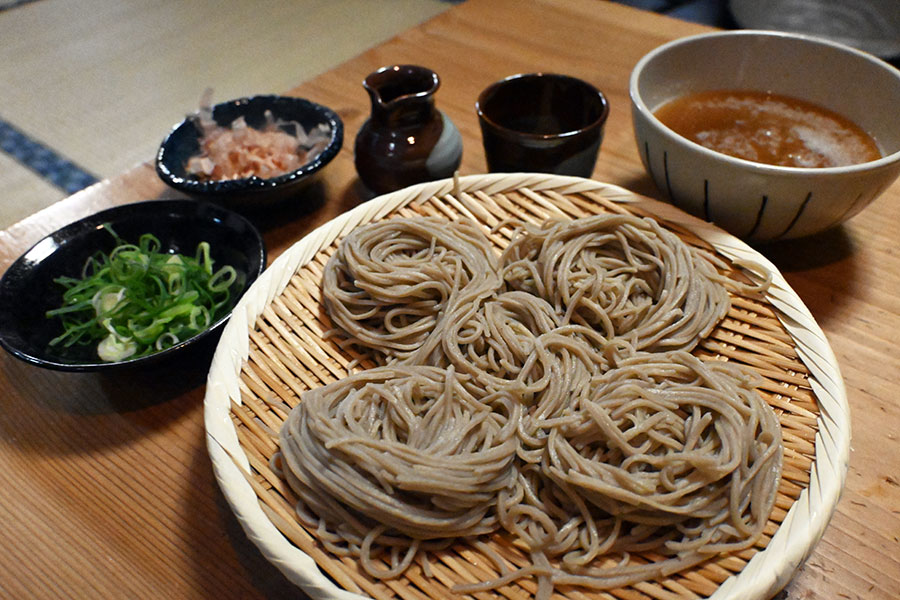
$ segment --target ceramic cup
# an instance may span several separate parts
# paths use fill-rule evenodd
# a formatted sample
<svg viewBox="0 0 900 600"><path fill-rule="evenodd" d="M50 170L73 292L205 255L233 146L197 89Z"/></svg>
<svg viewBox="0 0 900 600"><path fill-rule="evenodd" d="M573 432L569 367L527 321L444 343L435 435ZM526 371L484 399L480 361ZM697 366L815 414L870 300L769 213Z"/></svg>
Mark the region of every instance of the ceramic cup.
<svg viewBox="0 0 900 600"><path fill-rule="evenodd" d="M494 83L481 93L476 103L488 169L492 172L539 172L590 177L596 162L609 109L608 101L602 93L593 86L579 79L561 74L534 73L515 75Z"/></svg>

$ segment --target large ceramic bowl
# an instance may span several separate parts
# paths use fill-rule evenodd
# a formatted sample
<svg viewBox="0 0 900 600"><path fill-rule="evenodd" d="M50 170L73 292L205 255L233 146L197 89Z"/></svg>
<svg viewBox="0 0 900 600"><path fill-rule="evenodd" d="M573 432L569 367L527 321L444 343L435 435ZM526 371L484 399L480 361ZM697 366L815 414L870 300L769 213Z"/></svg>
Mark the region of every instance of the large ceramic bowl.
<svg viewBox="0 0 900 600"><path fill-rule="evenodd" d="M330 108L302 98L268 95L260 95L221 103L212 107L212 118L220 126L229 128L236 119L243 116L248 126L260 129L267 123L267 110L276 120L299 123L307 133L320 125L327 128L328 142L326 147L297 169L279 176L264 178L254 176L236 179L203 181L188 173L186 167L189 159L200 153L203 132L195 115L190 116L174 127L161 144L156 157L156 172L167 185L196 199L215 201L234 209L249 210L264 208L295 198L339 152L343 143L343 123L339 116Z"/></svg>
<svg viewBox="0 0 900 600"><path fill-rule="evenodd" d="M15 261L0 278L0 345L15 357L40 367L64 371L102 371L141 367L178 356L206 341L213 342L227 320L232 308L265 267L266 253L262 238L254 226L242 216L217 205L189 200L170 200L133 203L105 210L68 225L42 239ZM94 346L74 346L68 349L50 346L48 342L62 332L60 322L46 318L46 311L62 305L62 288L52 280L60 276L80 277L85 260L99 250L110 252L116 241L102 226L107 223L125 241L136 241L143 233L153 233L160 241L162 250L193 256L200 241L208 242L215 267L232 265L237 273L226 313L207 329L162 351L141 357L114 362L100 361Z"/></svg>
<svg viewBox="0 0 900 600"><path fill-rule="evenodd" d="M663 194L674 204L745 239L760 241L801 237L827 230L849 219L880 195L900 175L900 119L896 118L900 100L900 72L878 58L840 44L804 35L746 30L709 33L680 39L660 46L643 57L633 69L630 82L633 121L639 151L645 167ZM751 90L779 94L811 102L848 118L875 138L883 157L877 160L843 167L809 168L773 166L736 158L706 148L672 131L653 115L655 110L667 101L690 93L725 89Z"/></svg>

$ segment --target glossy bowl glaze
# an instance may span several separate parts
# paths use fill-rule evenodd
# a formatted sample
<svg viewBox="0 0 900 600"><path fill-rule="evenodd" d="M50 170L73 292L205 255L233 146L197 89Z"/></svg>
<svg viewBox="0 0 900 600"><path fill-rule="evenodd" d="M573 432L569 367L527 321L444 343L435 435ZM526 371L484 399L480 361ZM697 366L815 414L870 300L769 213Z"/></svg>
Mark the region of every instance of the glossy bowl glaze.
<svg viewBox="0 0 900 600"><path fill-rule="evenodd" d="M696 35L662 45L644 56L633 69L630 84L633 124L642 162L659 189L674 204L747 240L763 241L801 237L827 230L848 220L880 195L900 174L900 120L896 116L900 100L900 72L878 58L843 45L810 36L763 31L741 30ZM822 106L848 118L874 137L883 157L877 160L843 167L803 168L766 165L725 155L690 141L663 125L652 113L665 102L690 93L724 89L762 91L793 97Z"/></svg>
<svg viewBox="0 0 900 600"><path fill-rule="evenodd" d="M17 358L37 366L62 371L95 371L142 367L174 357L217 336L227 320L234 305L266 266L266 250L261 236L253 225L243 217L218 205L190 200L163 200L134 203L105 210L68 225L40 240L9 267L0 280L0 346ZM62 288L52 280L62 275L78 277L87 258L99 250L109 251L115 246L114 238L102 227L108 223L121 238L131 241L146 233L151 233L159 239L163 249L193 256L200 241L208 241L215 266L232 265L238 273L237 287L229 302L228 313L204 331L167 349L147 356L115 362L103 362L98 358L95 348L83 346L64 349L49 347L49 341L61 333L59 321L46 318L46 311L62 305Z"/></svg>
<svg viewBox="0 0 900 600"><path fill-rule="evenodd" d="M463 148L461 134L447 114L437 108L435 95L441 85L437 72L419 65L390 65L372 72L363 81L363 86L370 98L371 113L358 132L354 145L354 163L361 182L375 194L389 193L417 183L451 177L460 165Z"/></svg>
<svg viewBox="0 0 900 600"><path fill-rule="evenodd" d="M176 126L166 137L159 148L156 159L156 172L167 185L196 199L214 201L235 209L250 210L267 207L295 198L338 153L342 147L344 133L343 122L337 114L329 108L302 98L270 95L260 95L221 103L212 107L212 115L217 124L228 128L237 117L244 117L249 126L260 128L266 124L266 111L270 111L275 119L299 123L307 132L321 124L328 124L330 137L327 147L303 166L289 173L271 178L252 177L230 180L202 181L187 174L186 165L189 158L199 154L202 133L195 116L190 116Z"/></svg>
<svg viewBox="0 0 900 600"><path fill-rule="evenodd" d="M476 105L487 165L490 172L537 172L590 177L594 169L603 137L606 120L609 114L609 103L604 94L590 83L567 75L552 73L530 73L514 75L491 84L480 93Z"/></svg>

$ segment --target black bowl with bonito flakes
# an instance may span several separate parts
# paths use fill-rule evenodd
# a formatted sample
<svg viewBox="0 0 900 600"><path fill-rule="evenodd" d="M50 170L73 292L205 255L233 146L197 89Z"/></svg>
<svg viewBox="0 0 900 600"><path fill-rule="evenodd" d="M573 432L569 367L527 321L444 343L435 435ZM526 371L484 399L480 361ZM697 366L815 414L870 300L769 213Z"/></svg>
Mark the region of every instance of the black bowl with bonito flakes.
<svg viewBox="0 0 900 600"><path fill-rule="evenodd" d="M184 200L154 200L113 207L72 223L41 239L9 267L0 280L0 345L15 357L36 366L63 371L95 371L140 367L176 356L218 335L243 293L265 268L266 250L259 231L244 217L215 204Z"/></svg>
<svg viewBox="0 0 900 600"><path fill-rule="evenodd" d="M217 202L234 210L249 211L272 207L287 201L302 200L302 192L336 156L342 147L344 131L342 119L332 109L303 98L271 95L258 95L212 104L206 96L201 101L201 108L173 128L161 143L156 159L156 174L170 187L195 199Z"/></svg>

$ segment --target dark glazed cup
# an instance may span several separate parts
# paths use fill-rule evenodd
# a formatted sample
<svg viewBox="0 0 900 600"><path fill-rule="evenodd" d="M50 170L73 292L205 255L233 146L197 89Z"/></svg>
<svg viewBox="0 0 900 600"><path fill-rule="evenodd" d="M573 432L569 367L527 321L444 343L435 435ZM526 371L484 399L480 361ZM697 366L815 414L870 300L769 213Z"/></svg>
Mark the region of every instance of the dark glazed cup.
<svg viewBox="0 0 900 600"><path fill-rule="evenodd" d="M609 109L608 101L602 93L593 86L576 78L559 74L536 73L515 75L492 84L481 93L476 104L488 169L492 172L539 172L590 177L596 162Z"/></svg>

